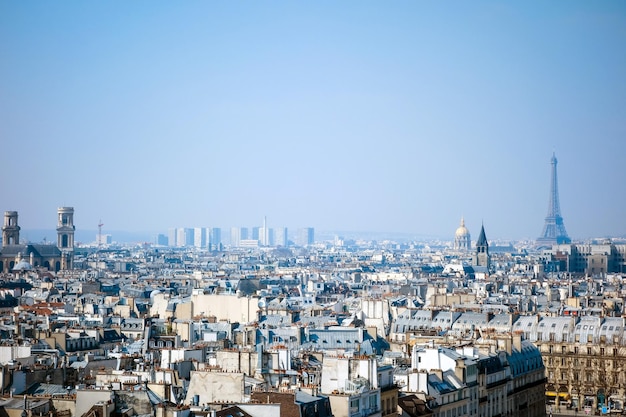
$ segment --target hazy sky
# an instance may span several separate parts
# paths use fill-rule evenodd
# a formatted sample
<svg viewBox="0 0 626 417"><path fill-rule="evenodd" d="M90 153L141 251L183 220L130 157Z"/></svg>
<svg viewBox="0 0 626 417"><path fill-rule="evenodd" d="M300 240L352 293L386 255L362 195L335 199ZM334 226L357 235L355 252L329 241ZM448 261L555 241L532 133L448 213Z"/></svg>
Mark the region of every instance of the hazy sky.
<svg viewBox="0 0 626 417"><path fill-rule="evenodd" d="M457 1L195 1L0 1L0 210L18 210L21 228L55 228L57 206L74 206L76 229L96 229L100 218L108 230L165 231L170 227L260 225L265 214L270 226L313 227L319 230L388 231L452 237L462 215L475 240L483 221L489 238L536 238L541 233L548 206L551 154L557 155L561 211L571 238L626 235L626 1Z"/></svg>

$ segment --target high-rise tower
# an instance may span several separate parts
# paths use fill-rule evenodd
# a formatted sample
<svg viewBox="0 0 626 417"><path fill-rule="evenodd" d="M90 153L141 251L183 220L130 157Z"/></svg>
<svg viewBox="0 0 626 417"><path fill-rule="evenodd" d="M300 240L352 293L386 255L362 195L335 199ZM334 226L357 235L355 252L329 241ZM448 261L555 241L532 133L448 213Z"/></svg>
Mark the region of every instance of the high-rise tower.
<svg viewBox="0 0 626 417"><path fill-rule="evenodd" d="M551 160L551 183L549 204L548 213L545 219L545 223L542 234L537 240L537 244L548 245L566 243L570 243L571 240L567 234L560 211L557 176L557 159L553 153Z"/></svg>

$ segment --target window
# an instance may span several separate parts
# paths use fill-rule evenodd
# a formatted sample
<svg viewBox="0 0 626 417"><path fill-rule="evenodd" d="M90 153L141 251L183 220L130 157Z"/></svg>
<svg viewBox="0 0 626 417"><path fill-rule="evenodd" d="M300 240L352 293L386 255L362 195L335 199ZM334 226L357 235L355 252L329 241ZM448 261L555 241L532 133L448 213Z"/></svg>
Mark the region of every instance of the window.
<svg viewBox="0 0 626 417"><path fill-rule="evenodd" d="M372 409L377 409L377 399L375 395L373 395L369 397L369 408Z"/></svg>

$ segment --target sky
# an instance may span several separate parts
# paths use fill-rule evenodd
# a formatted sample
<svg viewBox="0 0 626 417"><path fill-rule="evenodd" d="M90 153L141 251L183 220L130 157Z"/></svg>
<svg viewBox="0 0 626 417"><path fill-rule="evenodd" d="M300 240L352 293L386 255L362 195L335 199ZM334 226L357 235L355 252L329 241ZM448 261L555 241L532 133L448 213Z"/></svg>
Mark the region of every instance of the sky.
<svg viewBox="0 0 626 417"><path fill-rule="evenodd" d="M533 239L540 236L548 209L551 155L557 154L561 215L572 239L626 235L626 1L439 1L144 1L0 1L0 211L18 210L21 229L55 228L57 206L74 206L76 229L120 230L165 233L169 227L205 227L260 226L266 215L269 227L410 233L452 239L462 217L475 240L483 223L489 239Z"/></svg>

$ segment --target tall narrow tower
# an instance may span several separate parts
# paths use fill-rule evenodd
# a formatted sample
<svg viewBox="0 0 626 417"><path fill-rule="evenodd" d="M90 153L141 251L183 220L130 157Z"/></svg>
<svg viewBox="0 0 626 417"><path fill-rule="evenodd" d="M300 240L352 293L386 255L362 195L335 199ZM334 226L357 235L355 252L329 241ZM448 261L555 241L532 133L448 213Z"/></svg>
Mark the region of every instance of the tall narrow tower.
<svg viewBox="0 0 626 417"><path fill-rule="evenodd" d="M2 246L15 245L19 245L19 237L20 227L18 224L18 211L6 211L4 217L4 225L2 228Z"/></svg>
<svg viewBox="0 0 626 417"><path fill-rule="evenodd" d="M474 258L474 266L479 266L486 267L488 271L490 267L489 246L484 229L484 225L481 225L480 233L477 241L476 242L476 252Z"/></svg>
<svg viewBox="0 0 626 417"><path fill-rule="evenodd" d="M58 214L57 237L57 244L58 248L61 252L62 259L61 260L61 269L65 270L73 268L74 237L75 229L73 222L74 208L72 207L58 207Z"/></svg>
<svg viewBox="0 0 626 417"><path fill-rule="evenodd" d="M548 213L545 219L545 224L541 236L537 239L537 243L547 245L566 243L570 243L571 240L567 234L560 211L557 176L557 159L553 153L551 160L551 183Z"/></svg>

